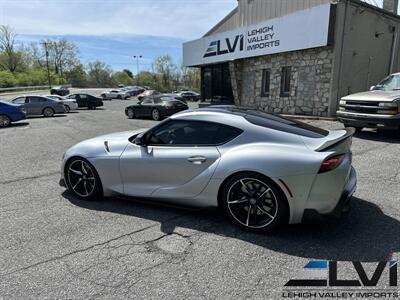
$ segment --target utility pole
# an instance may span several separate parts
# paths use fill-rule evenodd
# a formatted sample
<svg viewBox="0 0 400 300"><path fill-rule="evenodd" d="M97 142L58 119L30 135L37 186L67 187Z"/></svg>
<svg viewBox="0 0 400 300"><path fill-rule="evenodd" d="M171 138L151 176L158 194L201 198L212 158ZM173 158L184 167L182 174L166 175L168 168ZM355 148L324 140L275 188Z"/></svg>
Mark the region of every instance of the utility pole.
<svg viewBox="0 0 400 300"><path fill-rule="evenodd" d="M50 91L51 89L51 81L49 65L49 61L48 56L49 58L48 46L47 48L48 43L47 42L43 42L44 48L45 46L46 58L46 63L47 69L48 83Z"/></svg>
<svg viewBox="0 0 400 300"><path fill-rule="evenodd" d="M139 56L134 55L136 56L133 56L137 63L137 85L139 85L139 75L140 77L139 72L140 74L139 65L139 58L142 58L142 55L137 55Z"/></svg>

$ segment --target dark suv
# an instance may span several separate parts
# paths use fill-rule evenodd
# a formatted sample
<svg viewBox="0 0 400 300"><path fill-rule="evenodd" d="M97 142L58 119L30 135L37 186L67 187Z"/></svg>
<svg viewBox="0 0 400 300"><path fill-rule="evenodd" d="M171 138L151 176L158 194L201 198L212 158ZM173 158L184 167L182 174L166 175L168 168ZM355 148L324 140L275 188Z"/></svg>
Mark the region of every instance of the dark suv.
<svg viewBox="0 0 400 300"><path fill-rule="evenodd" d="M70 94L70 92L68 88L69 87L64 86L60 86L58 87L54 87L50 90L50 94L53 95L66 96Z"/></svg>

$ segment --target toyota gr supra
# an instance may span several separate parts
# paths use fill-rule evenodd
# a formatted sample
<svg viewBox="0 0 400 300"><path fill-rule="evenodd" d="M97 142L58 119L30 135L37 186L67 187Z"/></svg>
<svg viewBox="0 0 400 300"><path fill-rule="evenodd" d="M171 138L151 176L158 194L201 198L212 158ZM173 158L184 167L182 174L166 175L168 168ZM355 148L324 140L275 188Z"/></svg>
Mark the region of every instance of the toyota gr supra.
<svg viewBox="0 0 400 300"><path fill-rule="evenodd" d="M351 146L354 129L327 131L299 122L257 111L229 106L221 106L181 112L167 119L150 129L124 132L102 136L79 143L65 152L63 159L61 184L76 196L86 200L93 200L103 196L150 199L194 206L219 206L231 221L245 229L258 232L269 231L284 223L300 223L307 212L325 215L337 214L345 208L356 188L356 174L351 164L352 160Z"/></svg>

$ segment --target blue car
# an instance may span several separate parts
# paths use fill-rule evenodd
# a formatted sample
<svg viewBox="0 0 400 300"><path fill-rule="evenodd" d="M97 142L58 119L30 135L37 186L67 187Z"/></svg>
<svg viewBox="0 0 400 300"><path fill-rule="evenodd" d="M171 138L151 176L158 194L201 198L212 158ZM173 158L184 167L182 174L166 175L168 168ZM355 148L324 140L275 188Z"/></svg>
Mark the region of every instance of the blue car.
<svg viewBox="0 0 400 300"><path fill-rule="evenodd" d="M1 101L0 102L0 128L9 126L12 122L15 122L26 119L26 114L23 106L5 102Z"/></svg>

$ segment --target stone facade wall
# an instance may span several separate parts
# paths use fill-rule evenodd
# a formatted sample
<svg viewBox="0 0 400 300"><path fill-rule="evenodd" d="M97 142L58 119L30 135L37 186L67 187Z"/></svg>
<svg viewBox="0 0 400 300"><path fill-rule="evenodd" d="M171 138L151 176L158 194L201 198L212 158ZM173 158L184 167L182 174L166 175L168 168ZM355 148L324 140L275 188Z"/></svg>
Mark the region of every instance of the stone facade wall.
<svg viewBox="0 0 400 300"><path fill-rule="evenodd" d="M235 103L237 105L254 107L268 112L288 114L296 114L328 117L328 110L331 92L331 83L333 63L333 49L329 47L320 48L284 53L245 59L236 61L230 63L231 78ZM290 95L286 97L281 96L281 73L282 67L291 67L291 86ZM262 75L264 69L270 69L270 92L269 97L262 97Z"/></svg>

